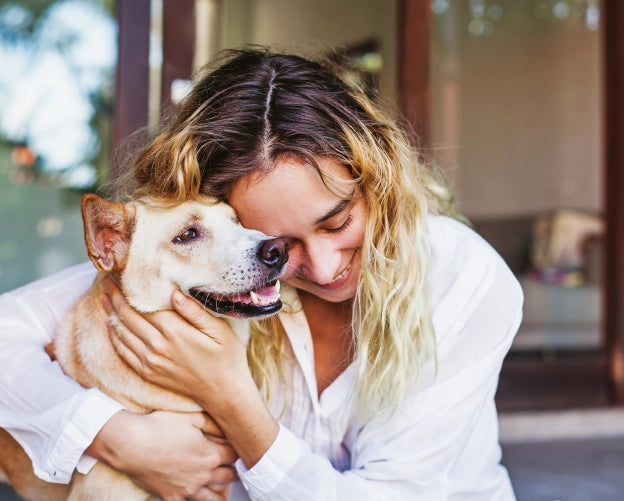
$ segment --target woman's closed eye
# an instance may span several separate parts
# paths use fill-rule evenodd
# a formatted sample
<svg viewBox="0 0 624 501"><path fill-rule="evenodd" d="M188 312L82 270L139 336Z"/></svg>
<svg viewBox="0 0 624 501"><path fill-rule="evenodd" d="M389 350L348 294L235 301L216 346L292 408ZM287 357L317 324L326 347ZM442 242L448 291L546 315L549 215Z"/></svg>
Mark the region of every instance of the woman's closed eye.
<svg viewBox="0 0 624 501"><path fill-rule="evenodd" d="M327 228L324 230L330 233L338 233L345 230L350 224L353 221L353 217L350 213L348 216L342 224L337 227L331 228Z"/></svg>

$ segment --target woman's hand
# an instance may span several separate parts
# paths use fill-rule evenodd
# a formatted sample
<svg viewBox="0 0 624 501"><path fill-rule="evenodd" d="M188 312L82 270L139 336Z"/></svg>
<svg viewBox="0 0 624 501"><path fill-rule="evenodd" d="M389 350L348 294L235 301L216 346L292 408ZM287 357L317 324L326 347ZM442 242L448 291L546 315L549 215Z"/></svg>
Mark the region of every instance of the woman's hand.
<svg viewBox="0 0 624 501"><path fill-rule="evenodd" d="M248 368L245 348L225 321L210 314L194 301L178 291L173 292L172 303L177 312L163 311L141 315L128 304L118 288L108 279L103 282L108 296L102 299L108 314L115 313L119 320L111 325L111 340L118 353L134 371L149 381L178 393L188 396L212 409L213 405L223 400L223 395L238 390L241 384L254 385Z"/></svg>
<svg viewBox="0 0 624 501"><path fill-rule="evenodd" d="M263 456L278 435L279 426L266 407L257 389L248 367L245 347L225 321L210 314L200 305L177 290L172 295L172 302L175 312L165 311L142 315L131 308L117 287L109 279L103 282L107 295L103 300L103 304L109 315L115 312L120 322L112 326L111 339L119 355L140 375L151 382L192 398L213 418L245 465L250 468Z"/></svg>
<svg viewBox="0 0 624 501"><path fill-rule="evenodd" d="M223 496L207 487L209 485L227 485L237 478L232 464L237 458L230 445L207 437L219 437L221 432L214 422L204 413L179 413L158 411L148 414L135 414L121 410L107 422L86 452L127 474L141 487L167 501L181 501L188 498L197 501L226 501Z"/></svg>

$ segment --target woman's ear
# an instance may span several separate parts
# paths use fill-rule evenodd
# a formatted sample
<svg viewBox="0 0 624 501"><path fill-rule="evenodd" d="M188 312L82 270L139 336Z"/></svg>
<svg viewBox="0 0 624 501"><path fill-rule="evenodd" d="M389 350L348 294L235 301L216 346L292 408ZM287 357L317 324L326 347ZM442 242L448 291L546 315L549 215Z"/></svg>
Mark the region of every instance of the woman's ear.
<svg viewBox="0 0 624 501"><path fill-rule="evenodd" d="M125 266L127 260L130 243L135 221L135 212L133 208L123 204L109 201L94 194L85 194L82 199L81 206L84 225L84 235L89 257L99 271L114 272L121 271Z"/></svg>

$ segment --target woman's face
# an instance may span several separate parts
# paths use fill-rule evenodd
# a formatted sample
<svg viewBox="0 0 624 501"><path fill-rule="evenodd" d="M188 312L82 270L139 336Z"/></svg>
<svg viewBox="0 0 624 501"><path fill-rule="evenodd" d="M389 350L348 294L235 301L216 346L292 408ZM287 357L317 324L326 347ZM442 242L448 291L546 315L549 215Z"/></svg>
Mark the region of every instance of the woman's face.
<svg viewBox="0 0 624 501"><path fill-rule="evenodd" d="M261 231L265 234L284 238L290 244L289 259L283 279L286 283L331 302L340 302L353 298L356 292L361 266L361 248L363 243L367 210L365 203L347 168L334 160L322 159L319 164L324 174L330 179L331 191L327 188L314 168L295 159L285 159L278 162L268 174L257 175L253 174L239 181L235 186L229 201L237 213L243 226Z"/></svg>

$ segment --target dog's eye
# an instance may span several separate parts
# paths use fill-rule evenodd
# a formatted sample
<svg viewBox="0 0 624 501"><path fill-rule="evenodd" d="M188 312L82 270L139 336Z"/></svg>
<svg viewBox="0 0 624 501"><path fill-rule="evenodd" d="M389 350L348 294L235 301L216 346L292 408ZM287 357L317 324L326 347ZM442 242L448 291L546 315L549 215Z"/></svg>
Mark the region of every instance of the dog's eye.
<svg viewBox="0 0 624 501"><path fill-rule="evenodd" d="M192 228L189 228L179 235L174 238L174 242L179 243L187 242L192 240L198 237L198 233L196 229Z"/></svg>

